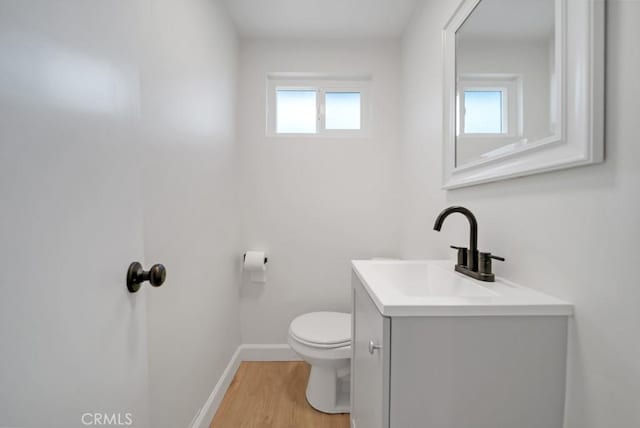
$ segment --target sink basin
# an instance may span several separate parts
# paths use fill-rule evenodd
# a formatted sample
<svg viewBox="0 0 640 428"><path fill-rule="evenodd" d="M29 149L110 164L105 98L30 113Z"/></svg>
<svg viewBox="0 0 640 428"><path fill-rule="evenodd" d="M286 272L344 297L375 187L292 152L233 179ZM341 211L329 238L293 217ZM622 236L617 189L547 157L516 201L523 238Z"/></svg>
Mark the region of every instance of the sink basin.
<svg viewBox="0 0 640 428"><path fill-rule="evenodd" d="M430 316L534 315L571 315L573 305L529 288L523 287L500 278L491 283L476 280L454 271L454 262L449 260L418 260L414 261L392 260L357 260L352 262L353 270L382 314L386 316Z"/></svg>
<svg viewBox="0 0 640 428"><path fill-rule="evenodd" d="M399 263L379 263L368 265L375 271L378 281L386 282L386 287L394 287L398 292L408 296L421 297L489 297L496 296L496 293L481 285L477 284L461 275L453 275L446 269L434 263Z"/></svg>

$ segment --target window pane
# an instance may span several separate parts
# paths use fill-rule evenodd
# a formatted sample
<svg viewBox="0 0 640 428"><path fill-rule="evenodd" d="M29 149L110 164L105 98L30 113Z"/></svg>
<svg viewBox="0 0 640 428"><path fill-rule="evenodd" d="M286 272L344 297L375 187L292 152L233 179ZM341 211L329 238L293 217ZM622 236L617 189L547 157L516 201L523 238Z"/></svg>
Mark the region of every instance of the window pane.
<svg viewBox="0 0 640 428"><path fill-rule="evenodd" d="M464 91L464 133L469 134L479 134L486 133L499 134L503 133L502 118L502 91Z"/></svg>
<svg viewBox="0 0 640 428"><path fill-rule="evenodd" d="M276 133L316 133L317 116L316 111L316 90L277 90L276 105L277 110L276 115L277 120Z"/></svg>
<svg viewBox="0 0 640 428"><path fill-rule="evenodd" d="M360 119L361 103L361 94L357 92L327 92L325 95L325 125L326 129L335 130L359 130L361 127Z"/></svg>

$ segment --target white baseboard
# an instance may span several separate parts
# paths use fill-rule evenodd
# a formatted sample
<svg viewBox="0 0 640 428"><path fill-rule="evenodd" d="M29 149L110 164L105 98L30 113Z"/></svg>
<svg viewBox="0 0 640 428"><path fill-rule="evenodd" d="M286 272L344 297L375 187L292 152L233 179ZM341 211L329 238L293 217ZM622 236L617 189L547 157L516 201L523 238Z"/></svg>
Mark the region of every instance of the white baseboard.
<svg viewBox="0 0 640 428"><path fill-rule="evenodd" d="M224 397L242 361L301 361L301 358L292 350L288 344L243 344L238 347L232 356L228 364L204 405L191 423L190 428L208 428Z"/></svg>
<svg viewBox="0 0 640 428"><path fill-rule="evenodd" d="M244 344L239 346L241 361L301 361L301 358L292 350L288 344Z"/></svg>
<svg viewBox="0 0 640 428"><path fill-rule="evenodd" d="M190 428L209 428L211 422L217 410L220 405L229 386L242 361L240 357L241 345L233 354L228 364L212 391L206 402L192 422Z"/></svg>

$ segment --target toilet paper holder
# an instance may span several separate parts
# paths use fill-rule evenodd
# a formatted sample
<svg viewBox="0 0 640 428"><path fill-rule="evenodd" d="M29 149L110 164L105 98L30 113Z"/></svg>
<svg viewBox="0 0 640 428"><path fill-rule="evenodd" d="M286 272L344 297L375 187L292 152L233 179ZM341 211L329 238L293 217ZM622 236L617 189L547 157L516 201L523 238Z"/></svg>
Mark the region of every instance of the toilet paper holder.
<svg viewBox="0 0 640 428"><path fill-rule="evenodd" d="M264 258L264 262L266 265L268 261L268 257L265 256ZM243 256L243 263L246 259L246 253L244 253Z"/></svg>

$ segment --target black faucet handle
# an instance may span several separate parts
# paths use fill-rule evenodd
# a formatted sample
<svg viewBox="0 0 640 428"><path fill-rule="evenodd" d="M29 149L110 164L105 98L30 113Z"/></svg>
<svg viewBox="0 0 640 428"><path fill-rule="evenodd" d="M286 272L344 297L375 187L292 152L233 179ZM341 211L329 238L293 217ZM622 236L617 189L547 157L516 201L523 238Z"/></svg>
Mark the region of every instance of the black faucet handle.
<svg viewBox="0 0 640 428"><path fill-rule="evenodd" d="M493 255L489 252L479 252L479 270L480 274L493 275L492 268L492 260L505 261L505 258L498 256Z"/></svg>
<svg viewBox="0 0 640 428"><path fill-rule="evenodd" d="M457 256L457 264L462 266L466 266L467 265L468 255L468 250L466 247L462 247L450 245L452 246L449 247L458 251Z"/></svg>

